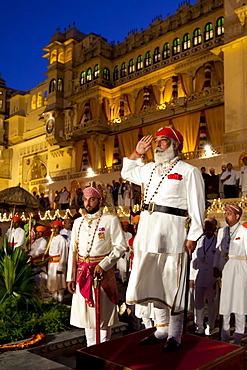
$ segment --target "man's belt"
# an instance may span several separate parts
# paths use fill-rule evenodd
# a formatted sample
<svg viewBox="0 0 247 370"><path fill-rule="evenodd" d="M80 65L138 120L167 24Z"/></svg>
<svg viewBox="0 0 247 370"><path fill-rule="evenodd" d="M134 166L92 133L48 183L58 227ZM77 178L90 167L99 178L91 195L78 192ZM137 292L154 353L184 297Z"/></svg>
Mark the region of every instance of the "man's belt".
<svg viewBox="0 0 247 370"><path fill-rule="evenodd" d="M233 255L226 253L221 252L220 254L221 256L222 257L226 259L232 259L241 260L245 260L245 261L247 260L247 256Z"/></svg>
<svg viewBox="0 0 247 370"><path fill-rule="evenodd" d="M49 259L49 263L58 263L60 260L60 255L57 255L51 256L50 255L48 256L50 260Z"/></svg>
<svg viewBox="0 0 247 370"><path fill-rule="evenodd" d="M187 210L171 207L159 205L155 205L157 204L150 202L152 203L147 204L143 204L142 210L146 210L151 213L154 212L160 212L174 215L179 216L186 217L188 216L188 212Z"/></svg>

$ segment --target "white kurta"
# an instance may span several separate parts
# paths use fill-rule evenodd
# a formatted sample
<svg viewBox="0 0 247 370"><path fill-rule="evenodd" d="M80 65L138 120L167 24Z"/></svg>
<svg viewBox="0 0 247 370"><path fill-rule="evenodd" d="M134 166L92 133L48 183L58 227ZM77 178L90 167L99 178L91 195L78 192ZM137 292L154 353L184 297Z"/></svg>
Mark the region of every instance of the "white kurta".
<svg viewBox="0 0 247 370"><path fill-rule="evenodd" d="M247 166L242 166L240 172L240 184L242 191L242 195L245 196L247 195Z"/></svg>
<svg viewBox="0 0 247 370"><path fill-rule="evenodd" d="M17 229L12 228L12 230L8 229L6 234L8 238L9 243L12 244L13 238L14 240L14 249L18 247L22 247L24 249L26 248L25 237L25 230L20 227L15 228Z"/></svg>
<svg viewBox="0 0 247 370"><path fill-rule="evenodd" d="M45 251L47 244L47 240L43 237L39 237L41 238L36 239L32 245L31 246L31 250L29 251L29 255L31 255L33 257L37 257L42 255Z"/></svg>
<svg viewBox="0 0 247 370"><path fill-rule="evenodd" d="M106 271L113 267L126 250L126 244L121 225L118 218L115 216L104 213L101 218L98 225L98 219L93 220L90 228L89 229L87 220L84 216L75 220L73 226L71 240L68 263L67 281L76 281L76 256L77 258L76 242L78 241L78 251L81 256L85 256L87 248L93 241L92 247L90 252L90 256L107 256L98 264ZM76 292L73 294L71 310L71 319L70 323L76 327L94 329L95 327L95 308L88 306L85 301L79 290L79 285L76 283ZM114 303L110 301L105 292L101 289L100 297L101 305L101 330L114 325L118 322L118 317L116 307ZM78 238L78 231L80 228L79 237L79 241ZM94 239L92 241L95 230L96 231ZM96 214L92 215L94 217L101 213Z"/></svg>
<svg viewBox="0 0 247 370"><path fill-rule="evenodd" d="M123 232L126 242L126 250L128 247L128 251L125 251L124 255L118 260L117 265L117 269L118 267L120 277L123 282L127 281L127 274L129 270L129 262L131 251L130 253L129 246L129 241L132 237L132 234L129 232Z"/></svg>
<svg viewBox="0 0 247 370"><path fill-rule="evenodd" d="M247 237L247 229L238 223L231 228L227 227L219 229L217 240L217 249L214 261L214 266L219 268L222 273L222 287L221 291L219 312L223 315L227 315L231 313L236 313L240 315L247 315ZM223 258L229 254L229 258ZM229 231L232 235L230 240Z"/></svg>
<svg viewBox="0 0 247 370"><path fill-rule="evenodd" d="M57 291L61 289L66 289L66 267L68 252L65 239L62 235L58 235L53 237L49 250L49 256L52 257L58 256L58 262L48 262L48 267L47 288L52 292ZM57 271L62 271L62 274L57 274Z"/></svg>
<svg viewBox="0 0 247 370"><path fill-rule="evenodd" d="M167 176L158 187L161 177L157 169L154 171L151 182L148 188L147 195L145 203L149 204L151 197L154 204L187 210L191 220L191 225L188 236L185 227L186 217L172 215L167 213L155 212L151 214L146 210L141 213L137 234L135 238L135 255L131 274L126 296L127 303L131 304L136 303L146 303L152 301L161 302L169 307L173 306L179 290L184 283L181 276L183 263L184 243L186 239L196 241L203 232L202 227L202 223L204 216L204 185L202 177L198 169L180 160L172 169ZM137 165L136 161L124 157L122 173L123 178L139 185L143 183L146 188L150 180L150 176L155 164L151 163L141 167ZM181 311L181 304L177 299L175 311ZM155 192L158 186L157 194L152 197Z"/></svg>

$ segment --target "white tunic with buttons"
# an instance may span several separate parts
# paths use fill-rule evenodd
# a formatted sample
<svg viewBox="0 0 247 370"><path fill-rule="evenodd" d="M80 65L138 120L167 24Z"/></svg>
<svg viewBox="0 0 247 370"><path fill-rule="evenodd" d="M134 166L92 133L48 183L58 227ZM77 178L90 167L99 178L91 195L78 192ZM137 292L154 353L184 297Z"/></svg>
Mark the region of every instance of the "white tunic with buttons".
<svg viewBox="0 0 247 370"><path fill-rule="evenodd" d="M13 229L8 229L6 234L9 242L11 245L14 239L14 249L18 247L20 247L24 249L26 248L25 237L25 230L20 227L15 228L17 229L11 228Z"/></svg>
<svg viewBox="0 0 247 370"><path fill-rule="evenodd" d="M217 240L217 249L214 261L214 266L219 268L222 273L222 287L221 291L219 312L223 315L227 315L231 313L236 313L242 315L247 315L247 234L247 229L238 223L230 228L228 226L219 230ZM223 258L228 254L231 258ZM230 240L230 232L232 236Z"/></svg>
<svg viewBox="0 0 247 370"><path fill-rule="evenodd" d="M146 198L145 202L147 205L151 201L158 205L188 210L188 213L191 218L191 225L187 236L185 225L186 217L178 216L166 213L158 212L154 212L151 214L146 210L141 213L137 234L135 238L135 255L131 274L126 296L127 302L130 304L140 303L145 304L151 301L156 301L161 302L169 307L175 307L175 312L180 312L183 308L183 302L178 299L179 295L183 301L184 293L181 289L185 286L184 282L184 278L185 271L182 272L183 262L184 244L186 239L195 241L203 234L202 225L204 214L205 205L204 198L204 185L202 177L198 169L182 161L178 161L169 173L160 184L161 176L157 168L154 171L155 163L149 163L144 166L138 166L136 161L124 157L122 173L123 178L136 184L145 186ZM153 170L153 175L150 182L150 176Z"/></svg>
<svg viewBox="0 0 247 370"><path fill-rule="evenodd" d="M76 275L77 241L78 243L78 251L81 256L86 256L88 247L90 248L90 256L107 256L98 264L106 271L113 267L126 250L126 244L121 225L117 216L103 213L99 223L97 219L93 219L90 229L86 218L84 216L79 218L74 221L71 238L68 262L67 281L76 281ZM87 305L84 298L79 290L79 285L76 283L76 292L73 294L71 310L71 317L70 324L80 328L95 328L95 308ZM115 325L118 321L116 306L108 297L101 287L100 298L101 315L100 313L101 322L100 325L101 329ZM100 215L100 211L96 213L88 216L94 218Z"/></svg>

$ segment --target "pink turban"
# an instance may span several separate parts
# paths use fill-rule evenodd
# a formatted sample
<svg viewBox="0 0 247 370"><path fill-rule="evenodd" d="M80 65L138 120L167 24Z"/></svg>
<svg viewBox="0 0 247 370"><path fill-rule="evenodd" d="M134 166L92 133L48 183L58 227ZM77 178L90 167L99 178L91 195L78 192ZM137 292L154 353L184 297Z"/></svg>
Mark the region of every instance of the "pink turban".
<svg viewBox="0 0 247 370"><path fill-rule="evenodd" d="M97 188L92 187L88 187L83 190L83 195L89 197L94 197L102 199L103 198L103 194L102 190L97 189Z"/></svg>
<svg viewBox="0 0 247 370"><path fill-rule="evenodd" d="M169 138L174 140L179 143L179 150L182 151L183 145L183 137L180 132L175 129L172 128L167 126L168 127L163 127L158 130L156 134L156 138L158 136L165 136Z"/></svg>
<svg viewBox="0 0 247 370"><path fill-rule="evenodd" d="M227 207L226 205L225 211L234 212L232 213L239 214L241 218L242 212L242 208L236 205L228 205Z"/></svg>

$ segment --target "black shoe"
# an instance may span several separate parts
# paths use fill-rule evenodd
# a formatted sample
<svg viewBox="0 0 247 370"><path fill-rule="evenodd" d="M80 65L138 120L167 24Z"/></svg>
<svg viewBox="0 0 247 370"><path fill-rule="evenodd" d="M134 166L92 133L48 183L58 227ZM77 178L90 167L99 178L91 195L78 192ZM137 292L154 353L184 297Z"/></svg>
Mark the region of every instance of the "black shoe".
<svg viewBox="0 0 247 370"><path fill-rule="evenodd" d="M162 339L157 339L153 332L152 334L146 337L139 342L139 345L144 345L142 346L149 345L153 345L161 343L166 341L167 339L166 337Z"/></svg>
<svg viewBox="0 0 247 370"><path fill-rule="evenodd" d="M181 344L178 343L174 338L173 336L172 338L168 339L167 342L163 348L163 351L167 353L173 352L179 350L181 348Z"/></svg>

